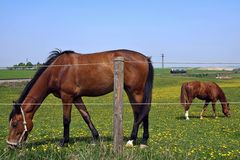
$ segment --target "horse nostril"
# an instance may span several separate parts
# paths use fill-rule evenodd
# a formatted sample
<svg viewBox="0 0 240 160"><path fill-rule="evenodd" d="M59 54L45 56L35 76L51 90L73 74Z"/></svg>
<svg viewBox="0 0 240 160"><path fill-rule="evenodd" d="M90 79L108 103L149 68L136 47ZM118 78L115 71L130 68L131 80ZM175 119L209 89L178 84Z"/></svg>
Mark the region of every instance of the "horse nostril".
<svg viewBox="0 0 240 160"><path fill-rule="evenodd" d="M16 145L12 145L8 144L8 148L13 150L17 148L17 146Z"/></svg>

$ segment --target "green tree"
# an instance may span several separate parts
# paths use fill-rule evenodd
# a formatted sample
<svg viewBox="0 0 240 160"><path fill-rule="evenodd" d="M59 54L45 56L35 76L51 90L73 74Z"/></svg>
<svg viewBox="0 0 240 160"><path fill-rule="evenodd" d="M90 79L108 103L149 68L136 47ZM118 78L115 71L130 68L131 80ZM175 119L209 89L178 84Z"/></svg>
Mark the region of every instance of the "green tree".
<svg viewBox="0 0 240 160"><path fill-rule="evenodd" d="M24 69L25 67L25 63L21 62L18 64L18 69Z"/></svg>
<svg viewBox="0 0 240 160"><path fill-rule="evenodd" d="M28 69L33 68L33 64L31 62L27 62L26 65L26 69Z"/></svg>

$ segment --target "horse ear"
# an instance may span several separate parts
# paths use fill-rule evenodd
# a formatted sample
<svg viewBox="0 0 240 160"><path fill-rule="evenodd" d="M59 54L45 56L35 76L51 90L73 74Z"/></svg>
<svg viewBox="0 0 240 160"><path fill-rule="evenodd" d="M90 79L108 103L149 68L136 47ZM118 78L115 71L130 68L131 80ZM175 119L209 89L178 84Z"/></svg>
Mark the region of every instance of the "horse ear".
<svg viewBox="0 0 240 160"><path fill-rule="evenodd" d="M13 109L14 109L16 113L21 113L20 107L21 106L16 103L18 102L13 101Z"/></svg>

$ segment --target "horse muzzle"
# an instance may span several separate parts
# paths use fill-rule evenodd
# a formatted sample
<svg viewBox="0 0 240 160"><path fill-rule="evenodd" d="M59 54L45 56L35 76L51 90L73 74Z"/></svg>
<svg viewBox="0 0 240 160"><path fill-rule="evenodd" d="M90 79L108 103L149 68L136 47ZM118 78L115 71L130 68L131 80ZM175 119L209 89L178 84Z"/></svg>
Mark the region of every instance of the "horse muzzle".
<svg viewBox="0 0 240 160"><path fill-rule="evenodd" d="M228 113L223 114L227 117L231 117L231 115L232 114Z"/></svg>
<svg viewBox="0 0 240 160"><path fill-rule="evenodd" d="M19 147L20 145L20 144L16 142L12 142L7 140L6 142L8 146L8 148L13 149L15 149Z"/></svg>

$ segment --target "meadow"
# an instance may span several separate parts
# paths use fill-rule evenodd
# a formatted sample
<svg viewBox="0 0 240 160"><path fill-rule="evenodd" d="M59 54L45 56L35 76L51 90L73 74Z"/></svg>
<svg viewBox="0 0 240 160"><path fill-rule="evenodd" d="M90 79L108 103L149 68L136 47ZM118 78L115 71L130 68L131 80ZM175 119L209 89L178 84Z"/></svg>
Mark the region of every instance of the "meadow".
<svg viewBox="0 0 240 160"><path fill-rule="evenodd" d="M27 78L31 78L34 74L37 71L35 70L0 70L0 79L12 79Z"/></svg>
<svg viewBox="0 0 240 160"><path fill-rule="evenodd" d="M49 95L36 113L33 120L34 124L34 128L28 138L28 142L23 145L21 149L13 150L8 149L5 141L8 134L8 116L12 109L12 101L17 100L26 84L24 83L1 85L0 90L0 159L99 159L132 159L136 160L143 159L205 159L240 159L240 114L239 103L230 103L231 111L231 117L227 118L223 116L222 109L218 102L216 109L217 109L218 118L214 119L212 116L212 110L210 105L203 120L200 120L199 115L203 105L201 100L194 100L197 104L193 104L190 109L190 121L185 121L184 116L183 109L179 102L181 83L193 80L210 81L216 82L224 90L229 102L240 102L240 78L236 74L232 79L222 80L211 77L203 77L205 78L182 76L174 76L169 74L169 69L156 69L154 78L153 101L150 113L150 137L148 143L149 147L145 149L139 149L140 138L137 145L132 148L128 148L124 147L123 155L119 156L114 153L112 147L113 101L113 93L100 97L92 98L84 97L84 101L91 116L92 120L100 135L100 141L95 145L91 144L92 140L90 131L77 110L73 107L72 114L72 120L70 128L70 142L68 146L61 148L58 144L62 136L63 129L62 120L62 112L61 101L52 95ZM131 132L133 121L132 109L125 94L124 96L124 113L123 117L124 121L124 143L126 143ZM142 129L140 127L138 137L142 137Z"/></svg>

